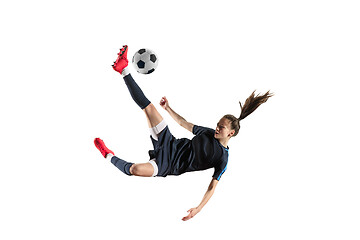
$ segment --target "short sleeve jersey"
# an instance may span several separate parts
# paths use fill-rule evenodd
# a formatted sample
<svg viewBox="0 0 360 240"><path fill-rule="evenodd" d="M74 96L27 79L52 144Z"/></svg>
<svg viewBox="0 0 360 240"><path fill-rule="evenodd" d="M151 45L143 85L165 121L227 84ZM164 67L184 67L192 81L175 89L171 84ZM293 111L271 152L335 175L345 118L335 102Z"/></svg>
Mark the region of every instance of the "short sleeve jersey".
<svg viewBox="0 0 360 240"><path fill-rule="evenodd" d="M224 172L226 171L227 167L229 151L228 147L225 148L214 136L216 130L208 128L195 125L193 128L193 134L195 135L192 140L184 139L178 139L177 143L174 146L173 159L174 163L170 174L173 175L179 175L186 172L205 170L211 168L215 169L213 176L214 179L219 180Z"/></svg>

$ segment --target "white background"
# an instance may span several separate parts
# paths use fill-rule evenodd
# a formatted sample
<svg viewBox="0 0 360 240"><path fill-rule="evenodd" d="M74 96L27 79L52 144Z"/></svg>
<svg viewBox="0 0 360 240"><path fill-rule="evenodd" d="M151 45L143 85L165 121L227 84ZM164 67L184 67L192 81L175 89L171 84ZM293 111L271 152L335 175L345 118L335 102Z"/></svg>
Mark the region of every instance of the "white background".
<svg viewBox="0 0 360 240"><path fill-rule="evenodd" d="M0 3L1 45L0 63L1 145L0 168L0 239L205 239L360 239L359 174L359 108L358 87L360 59L359 8L356 1L188 1L8 1ZM272 91L276 95L242 122L239 135L229 142L230 154L228 169L219 183L213 198L196 217L187 222L181 221L187 210L199 204L211 179L213 170L185 174L177 177L157 178L127 177L103 158L93 144L93 139L100 136L119 157L138 163L148 161L147 150L152 147L144 115L132 100L120 75L112 70L111 66L122 44L129 44L129 58L140 48L149 48L155 51L160 59L158 69L150 75L138 75L131 66L134 77L151 101L157 105L162 96L167 96L173 109L193 123L213 128L224 114L240 115L239 100L244 101L255 88L259 92ZM159 107L173 134L179 138L193 136L179 126Z"/></svg>

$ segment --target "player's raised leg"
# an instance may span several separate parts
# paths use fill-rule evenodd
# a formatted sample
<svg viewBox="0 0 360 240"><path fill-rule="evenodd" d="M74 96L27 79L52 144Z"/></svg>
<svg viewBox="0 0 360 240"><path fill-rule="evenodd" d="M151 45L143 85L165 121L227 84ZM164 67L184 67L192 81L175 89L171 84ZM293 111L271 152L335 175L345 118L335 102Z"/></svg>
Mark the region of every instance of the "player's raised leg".
<svg viewBox="0 0 360 240"><path fill-rule="evenodd" d="M122 75L130 93L130 94L135 102L144 112L147 118L149 128L153 128L158 126L159 124L163 122L163 118L152 103L148 100L141 89L132 77L128 68L128 61L127 56L128 46L126 45L120 50L119 55L115 62L114 61L113 69L118 72Z"/></svg>

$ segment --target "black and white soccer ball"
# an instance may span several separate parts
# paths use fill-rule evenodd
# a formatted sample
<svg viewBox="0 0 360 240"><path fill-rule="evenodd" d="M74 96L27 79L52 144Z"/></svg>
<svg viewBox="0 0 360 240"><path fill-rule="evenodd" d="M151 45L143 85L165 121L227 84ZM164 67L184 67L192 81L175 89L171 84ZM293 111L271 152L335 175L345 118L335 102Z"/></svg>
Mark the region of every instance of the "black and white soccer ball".
<svg viewBox="0 0 360 240"><path fill-rule="evenodd" d="M137 72L144 74L149 74L153 72L155 72L154 71L158 65L158 58L157 56L152 50L143 48L143 49L138 50L134 55L132 59L133 66L134 66Z"/></svg>

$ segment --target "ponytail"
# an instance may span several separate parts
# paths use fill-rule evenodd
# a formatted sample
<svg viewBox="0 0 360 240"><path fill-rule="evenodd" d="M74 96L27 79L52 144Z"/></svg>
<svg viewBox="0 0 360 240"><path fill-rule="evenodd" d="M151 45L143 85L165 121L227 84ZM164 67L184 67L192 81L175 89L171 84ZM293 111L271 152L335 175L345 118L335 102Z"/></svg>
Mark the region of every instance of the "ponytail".
<svg viewBox="0 0 360 240"><path fill-rule="evenodd" d="M241 112L240 117L237 119L240 121L247 117L249 115L257 109L261 104L265 103L268 99L269 98L273 96L273 94L268 91L263 95L259 95L259 94L255 96L255 90L246 100L243 106L242 105L240 101Z"/></svg>
<svg viewBox="0 0 360 240"><path fill-rule="evenodd" d="M243 106L241 102L239 102L241 110L241 113L238 119L234 116L229 114L224 116L224 118L228 119L231 123L231 128L235 130L235 132L233 136L235 136L238 134L240 127L240 121L247 117L249 115L257 109L261 104L265 103L268 99L269 98L273 96L273 93L269 93L271 92L269 91L262 95L259 94L255 96L255 90L246 100Z"/></svg>

